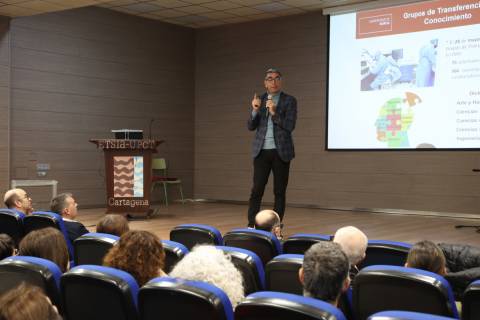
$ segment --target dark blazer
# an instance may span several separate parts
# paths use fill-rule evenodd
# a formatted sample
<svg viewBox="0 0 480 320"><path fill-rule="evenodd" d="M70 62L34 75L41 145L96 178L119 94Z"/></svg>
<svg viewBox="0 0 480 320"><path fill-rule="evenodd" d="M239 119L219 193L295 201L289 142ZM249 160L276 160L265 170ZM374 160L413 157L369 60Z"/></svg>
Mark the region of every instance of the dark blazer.
<svg viewBox="0 0 480 320"><path fill-rule="evenodd" d="M74 240L83 235L89 232L82 223L75 221L69 221L63 220L69 238L73 246L73 244Z"/></svg>
<svg viewBox="0 0 480 320"><path fill-rule="evenodd" d="M297 116L297 102L294 96L281 92L275 114L272 118L275 144L279 155L282 160L287 162L293 159L295 155L294 150L294 146L292 138L292 132L295 127ZM267 119L268 112L266 105L268 95L265 92L261 97L261 106L257 114L254 118L250 115L247 125L249 130L256 130L255 138L254 138L252 146L252 154L253 158L257 157L262 149L267 129L268 117Z"/></svg>

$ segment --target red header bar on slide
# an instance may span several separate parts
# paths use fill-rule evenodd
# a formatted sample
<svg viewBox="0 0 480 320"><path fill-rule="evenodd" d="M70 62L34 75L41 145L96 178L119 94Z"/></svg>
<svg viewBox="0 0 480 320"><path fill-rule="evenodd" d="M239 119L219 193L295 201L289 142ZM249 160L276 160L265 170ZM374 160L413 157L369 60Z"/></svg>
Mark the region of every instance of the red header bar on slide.
<svg viewBox="0 0 480 320"><path fill-rule="evenodd" d="M356 16L356 21L357 25L356 34L357 39L421 31L453 27L476 24L480 23L480 0L438 0L414 4L359 12Z"/></svg>

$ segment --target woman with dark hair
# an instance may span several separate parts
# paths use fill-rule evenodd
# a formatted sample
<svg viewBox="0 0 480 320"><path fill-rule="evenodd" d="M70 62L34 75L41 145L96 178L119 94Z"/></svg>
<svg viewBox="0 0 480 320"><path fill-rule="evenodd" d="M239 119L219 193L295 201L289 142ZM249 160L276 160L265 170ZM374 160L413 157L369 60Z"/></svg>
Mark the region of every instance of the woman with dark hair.
<svg viewBox="0 0 480 320"><path fill-rule="evenodd" d="M32 256L47 259L57 264L63 274L65 272L69 269L69 255L65 239L60 231L51 227L49 227L29 232L21 241L19 247L19 255L24 256Z"/></svg>
<svg viewBox="0 0 480 320"><path fill-rule="evenodd" d="M120 237L125 233L129 231L129 227L127 219L123 216L119 214L107 214L97 223L96 228L96 232L110 234L115 235Z"/></svg>
<svg viewBox="0 0 480 320"><path fill-rule="evenodd" d="M10 256L15 255L15 244L13 240L9 235L5 234L1 233L3 234L0 234L0 260Z"/></svg>
<svg viewBox="0 0 480 320"><path fill-rule="evenodd" d="M42 291L39 287L27 285L24 283L0 296L0 319L5 320L60 320L62 319L57 310L52 304L50 300Z"/></svg>
<svg viewBox="0 0 480 320"><path fill-rule="evenodd" d="M136 280L139 286L143 286L147 282L153 278L165 275L163 271L165 259L165 253L160 239L154 234L150 232L134 230L126 233L121 236L119 241L114 247L110 249L104 259L103 265L123 270L131 274Z"/></svg>
<svg viewBox="0 0 480 320"><path fill-rule="evenodd" d="M410 249L408 254L407 259L405 266L408 267L420 269L436 273L445 277L446 273L446 260L443 252L438 245L432 242L427 240L422 241L418 242Z"/></svg>

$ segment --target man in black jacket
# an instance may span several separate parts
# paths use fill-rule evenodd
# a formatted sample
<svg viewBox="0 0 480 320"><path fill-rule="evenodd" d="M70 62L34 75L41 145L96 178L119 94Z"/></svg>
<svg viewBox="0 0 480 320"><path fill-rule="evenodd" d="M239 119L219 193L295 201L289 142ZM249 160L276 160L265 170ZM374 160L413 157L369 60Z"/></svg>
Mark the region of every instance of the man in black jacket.
<svg viewBox="0 0 480 320"><path fill-rule="evenodd" d="M469 284L474 281L480 279L480 248L463 244L459 244L439 243L438 245L442 250L446 259L447 269L447 273L444 278L449 282L454 292L456 300L461 300L463 293Z"/></svg>
<svg viewBox="0 0 480 320"><path fill-rule="evenodd" d="M267 92L260 96L255 94L251 104L252 108L248 120L247 126L250 131L256 131L252 146L253 168L254 166L253 185L249 201L248 218L248 226L253 228L255 221L255 216L260 210L261 202L270 173L273 173L274 209L283 221L286 199L286 190L288 182L290 162L295 156L292 133L295 128L297 116L297 102L295 97L282 92L282 76L279 70L270 68L266 72L264 83Z"/></svg>
<svg viewBox="0 0 480 320"><path fill-rule="evenodd" d="M61 215L70 240L72 244L74 240L83 235L89 232L82 223L75 220L78 212L77 209L77 204L71 193L62 193L53 198L51 202L51 211Z"/></svg>

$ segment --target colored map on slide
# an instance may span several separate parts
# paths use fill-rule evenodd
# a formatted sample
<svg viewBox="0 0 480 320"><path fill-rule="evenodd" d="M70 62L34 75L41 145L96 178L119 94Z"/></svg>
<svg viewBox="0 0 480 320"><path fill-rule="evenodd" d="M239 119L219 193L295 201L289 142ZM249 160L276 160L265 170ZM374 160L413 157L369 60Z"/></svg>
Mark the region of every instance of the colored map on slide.
<svg viewBox="0 0 480 320"><path fill-rule="evenodd" d="M413 106L414 106L422 102L419 96L410 92L405 92L405 97L398 97L390 99L383 104L379 112L379 116L375 123L377 130L377 140L383 142L387 143L388 148L405 148L409 147L408 131L413 121L414 117Z"/></svg>

